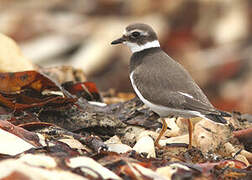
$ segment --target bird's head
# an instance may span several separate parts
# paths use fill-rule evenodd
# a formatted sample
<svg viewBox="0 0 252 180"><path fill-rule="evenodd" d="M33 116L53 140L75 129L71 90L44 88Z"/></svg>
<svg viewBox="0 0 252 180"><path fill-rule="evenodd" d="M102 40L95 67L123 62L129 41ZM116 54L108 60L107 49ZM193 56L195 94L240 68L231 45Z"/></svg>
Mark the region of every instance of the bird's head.
<svg viewBox="0 0 252 180"><path fill-rule="evenodd" d="M122 37L111 42L112 45L122 43L127 45L133 53L141 51L147 49L156 47L160 47L156 33L154 31L149 25L140 23L135 23L137 24L131 24L126 27Z"/></svg>

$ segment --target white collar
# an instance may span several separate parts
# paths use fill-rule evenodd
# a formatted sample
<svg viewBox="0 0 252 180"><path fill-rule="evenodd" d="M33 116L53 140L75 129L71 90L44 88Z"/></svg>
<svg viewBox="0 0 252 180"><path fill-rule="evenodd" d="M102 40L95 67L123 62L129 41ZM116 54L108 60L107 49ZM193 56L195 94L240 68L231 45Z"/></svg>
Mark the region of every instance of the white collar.
<svg viewBox="0 0 252 180"><path fill-rule="evenodd" d="M135 43L125 42L123 43L125 44L129 47L132 52L133 53L141 51L147 49L156 47L160 47L159 41L157 40L155 40L153 41L145 43L147 44L139 45Z"/></svg>

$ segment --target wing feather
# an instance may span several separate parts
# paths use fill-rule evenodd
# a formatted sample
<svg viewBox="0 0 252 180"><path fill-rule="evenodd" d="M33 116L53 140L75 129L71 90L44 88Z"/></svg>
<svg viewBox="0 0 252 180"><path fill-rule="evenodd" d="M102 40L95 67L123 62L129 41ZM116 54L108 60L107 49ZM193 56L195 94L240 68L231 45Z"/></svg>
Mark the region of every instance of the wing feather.
<svg viewBox="0 0 252 180"><path fill-rule="evenodd" d="M218 115L221 113L215 109L202 91L194 81L186 70L178 63L172 59L166 54L162 52L161 55L162 57L158 59L154 59L156 55L155 54L149 55L145 57L144 63L139 64L136 68L133 73L133 79L138 89L145 99L155 104L172 108L188 110L201 112L203 114L214 114Z"/></svg>

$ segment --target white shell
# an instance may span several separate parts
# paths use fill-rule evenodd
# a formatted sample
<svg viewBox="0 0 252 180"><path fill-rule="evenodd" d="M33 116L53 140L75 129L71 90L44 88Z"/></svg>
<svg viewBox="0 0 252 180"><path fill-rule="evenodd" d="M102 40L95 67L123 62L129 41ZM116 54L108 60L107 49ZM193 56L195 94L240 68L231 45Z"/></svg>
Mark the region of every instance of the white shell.
<svg viewBox="0 0 252 180"><path fill-rule="evenodd" d="M134 150L139 153L148 153L147 158L152 157L156 158L154 143L153 139L149 136L144 136L140 138L137 142L133 148L133 150Z"/></svg>

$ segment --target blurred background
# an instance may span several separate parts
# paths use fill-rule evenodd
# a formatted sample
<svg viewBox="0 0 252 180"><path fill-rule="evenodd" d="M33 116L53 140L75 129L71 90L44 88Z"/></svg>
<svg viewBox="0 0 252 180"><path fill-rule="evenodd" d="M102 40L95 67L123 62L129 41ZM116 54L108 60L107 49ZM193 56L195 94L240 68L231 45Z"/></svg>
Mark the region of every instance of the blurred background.
<svg viewBox="0 0 252 180"><path fill-rule="evenodd" d="M235 110L244 113L252 113L252 0L246 0L35 0L0 0L0 32L14 39L21 48L22 52L30 61L43 67L49 67L67 65L82 69L90 81L94 81L102 93L112 89L116 92L133 92L130 83L128 73L128 66L131 53L126 46L110 46L111 41L121 36L124 29L129 23L140 22L151 25L158 34L161 46L170 56L184 65L215 106L221 109L231 111Z"/></svg>

